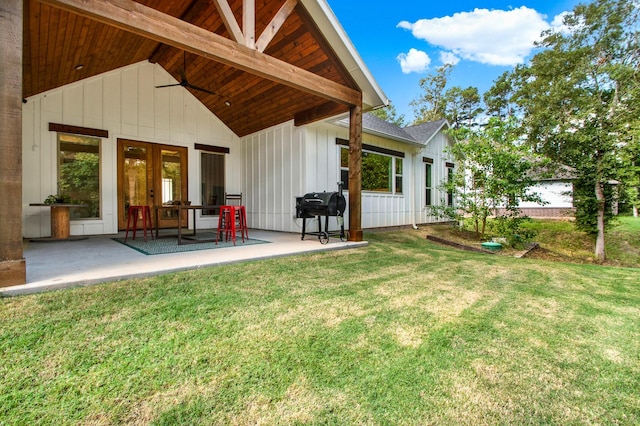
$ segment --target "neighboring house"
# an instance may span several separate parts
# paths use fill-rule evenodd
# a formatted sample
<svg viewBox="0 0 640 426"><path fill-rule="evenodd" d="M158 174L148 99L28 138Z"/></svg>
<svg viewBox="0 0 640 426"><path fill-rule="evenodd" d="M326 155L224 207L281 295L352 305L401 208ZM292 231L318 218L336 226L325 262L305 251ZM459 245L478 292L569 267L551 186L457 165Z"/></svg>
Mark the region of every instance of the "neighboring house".
<svg viewBox="0 0 640 426"><path fill-rule="evenodd" d="M541 177L535 180L537 183L530 189L541 197L542 203L535 203L529 202L521 203L520 208L521 212L525 215L532 218L547 219L574 219L576 209L574 205L574 182L576 178L575 170L571 167L562 165L551 173L549 177ZM615 197L611 206L614 215L618 215L618 201ZM618 181L612 180L607 183L612 187L615 192L617 190Z"/></svg>
<svg viewBox="0 0 640 426"><path fill-rule="evenodd" d="M541 177L536 179L536 184L529 190L536 193L540 196L542 203L524 202L520 203L520 209L523 214L531 218L548 219L570 219L574 217L575 211L573 203L573 183L575 179L575 171L570 167L566 166L562 166L550 173L548 177Z"/></svg>

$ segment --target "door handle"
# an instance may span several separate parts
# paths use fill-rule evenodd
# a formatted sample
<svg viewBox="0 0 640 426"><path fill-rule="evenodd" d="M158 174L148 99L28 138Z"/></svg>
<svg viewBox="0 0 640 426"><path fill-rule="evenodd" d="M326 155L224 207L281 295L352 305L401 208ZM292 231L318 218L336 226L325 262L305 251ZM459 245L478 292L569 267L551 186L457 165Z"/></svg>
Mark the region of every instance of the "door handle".
<svg viewBox="0 0 640 426"><path fill-rule="evenodd" d="M150 198L153 198L154 196L154 191L152 188L150 191Z"/></svg>

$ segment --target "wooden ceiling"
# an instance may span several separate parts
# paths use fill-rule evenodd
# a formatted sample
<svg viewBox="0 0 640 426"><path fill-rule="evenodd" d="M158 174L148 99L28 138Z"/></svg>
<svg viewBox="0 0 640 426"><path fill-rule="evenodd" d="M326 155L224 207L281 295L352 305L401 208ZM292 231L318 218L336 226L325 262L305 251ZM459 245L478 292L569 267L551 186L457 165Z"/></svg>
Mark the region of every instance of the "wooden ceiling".
<svg viewBox="0 0 640 426"><path fill-rule="evenodd" d="M187 89L240 137L292 119L299 125L348 111L348 105L305 92L229 65L224 64L133 33L35 0L24 0L24 17L23 92L25 98L89 77L145 60L159 64L179 82L186 64L186 77L190 84L207 89L215 94ZM296 6L264 49L265 54L357 91L357 86L326 41L301 3L284 0L255 0L255 38L259 38L285 3ZM228 39L232 38L213 0L134 0L139 3ZM237 22L242 28L243 0L228 0L228 4ZM76 71L78 65L84 66Z"/></svg>

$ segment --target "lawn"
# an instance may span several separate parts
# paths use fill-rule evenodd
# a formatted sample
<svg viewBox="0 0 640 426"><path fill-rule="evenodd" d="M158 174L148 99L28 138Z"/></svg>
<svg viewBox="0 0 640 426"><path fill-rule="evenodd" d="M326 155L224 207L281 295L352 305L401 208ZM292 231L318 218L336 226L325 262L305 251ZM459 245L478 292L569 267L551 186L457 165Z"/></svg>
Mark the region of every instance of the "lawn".
<svg viewBox="0 0 640 426"><path fill-rule="evenodd" d="M211 424L370 424L374 425L455 424L640 424L640 269L563 263L461 252L426 241L425 230L365 234L371 244L364 248L217 267L36 295L0 299L0 425L131 424L184 425Z"/></svg>

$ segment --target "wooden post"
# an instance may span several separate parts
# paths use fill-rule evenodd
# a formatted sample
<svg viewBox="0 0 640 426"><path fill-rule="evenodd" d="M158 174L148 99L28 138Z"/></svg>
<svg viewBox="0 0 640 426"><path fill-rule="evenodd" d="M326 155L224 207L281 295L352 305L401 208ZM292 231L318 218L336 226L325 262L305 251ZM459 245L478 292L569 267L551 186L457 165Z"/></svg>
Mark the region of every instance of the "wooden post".
<svg viewBox="0 0 640 426"><path fill-rule="evenodd" d="M0 154L0 233L0 287L26 283L26 264L23 257L22 240L22 91L23 15L23 0L1 0L0 6Z"/></svg>
<svg viewBox="0 0 640 426"><path fill-rule="evenodd" d="M363 240L363 234L361 222L361 214L362 198L361 194L362 176L362 109L361 104L350 107L350 114L349 154L349 181L348 185L349 193L349 241L359 242Z"/></svg>

